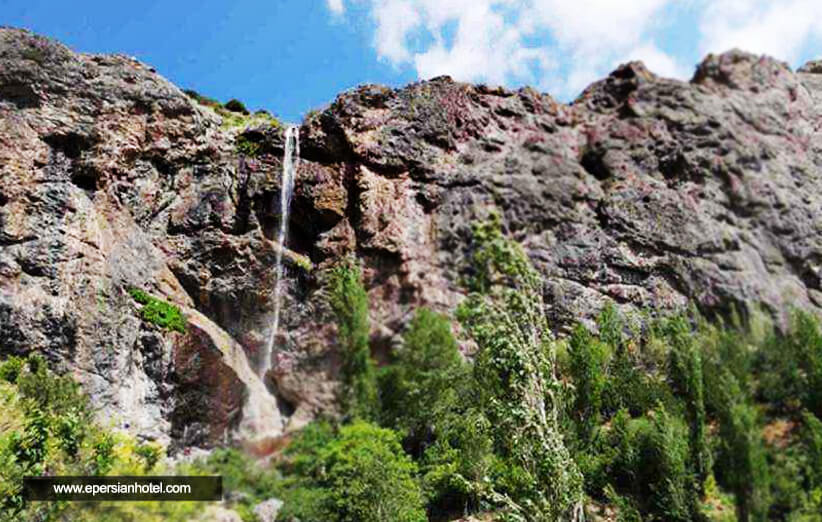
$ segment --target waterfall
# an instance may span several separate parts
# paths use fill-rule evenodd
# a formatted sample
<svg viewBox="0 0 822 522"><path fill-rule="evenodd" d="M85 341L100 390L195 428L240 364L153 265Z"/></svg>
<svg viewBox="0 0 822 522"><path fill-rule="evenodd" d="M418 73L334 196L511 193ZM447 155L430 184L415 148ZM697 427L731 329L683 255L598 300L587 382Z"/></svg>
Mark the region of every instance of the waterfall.
<svg viewBox="0 0 822 522"><path fill-rule="evenodd" d="M263 376L271 367L271 360L279 326L281 302L283 271L282 259L287 236L290 206L293 191L296 172L299 161L299 126L289 126L285 132L285 140L281 179L280 202L280 226L277 241L276 264L276 276L274 294L274 316L271 333L263 358L261 375Z"/></svg>

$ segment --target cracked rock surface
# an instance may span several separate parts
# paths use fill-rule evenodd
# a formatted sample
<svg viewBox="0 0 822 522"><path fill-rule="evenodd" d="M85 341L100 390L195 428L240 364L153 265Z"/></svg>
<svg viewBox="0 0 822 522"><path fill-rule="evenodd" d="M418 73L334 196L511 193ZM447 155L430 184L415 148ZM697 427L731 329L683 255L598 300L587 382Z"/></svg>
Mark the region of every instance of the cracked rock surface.
<svg viewBox="0 0 822 522"><path fill-rule="evenodd" d="M147 66L126 57L77 54L54 42L20 30L0 29L0 353L42 352L57 369L72 372L85 386L102 412L141 436L204 447L255 429L270 436L302 425L321 411L333 411L338 361L334 327L323 289L324 274L341 256L356 254L362 261L371 303L372 345L378 357L392 349L415 308L424 305L448 313L463 298L458 279L466 272L472 224L498 210L508 233L523 243L545 280L546 313L560 333L578 320L590 321L609 300L626 311L649 308L661 314L694 304L708 316L760 308L782 322L790 305L818 311L822 305L822 65L813 61L795 72L781 62L736 51L706 57L689 83L656 77L639 62L625 64L567 105L528 88L516 91L457 83L443 77L395 90L370 84L340 95L327 109L309 117L300 127L301 153L290 222L285 300L272 370L264 377L270 396L253 376L270 333L283 135L281 127L227 129L213 110L199 105ZM190 321L186 334L166 332L141 321L127 288L140 287L179 306ZM237 152L238 133L259 152L251 158Z"/></svg>

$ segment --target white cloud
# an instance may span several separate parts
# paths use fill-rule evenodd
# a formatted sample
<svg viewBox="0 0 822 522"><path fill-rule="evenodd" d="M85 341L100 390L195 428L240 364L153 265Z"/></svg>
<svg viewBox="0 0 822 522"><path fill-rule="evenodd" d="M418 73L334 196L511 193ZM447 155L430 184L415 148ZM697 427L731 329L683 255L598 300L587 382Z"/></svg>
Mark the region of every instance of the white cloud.
<svg viewBox="0 0 822 522"><path fill-rule="evenodd" d="M344 5L343 0L327 0L327 5L334 15L342 15L344 12Z"/></svg>
<svg viewBox="0 0 822 522"><path fill-rule="evenodd" d="M685 67L673 57L659 49L656 45L651 42L644 42L627 53L619 62L622 63L633 60L639 60L643 62L649 70L660 76L672 78L684 78L689 74L690 69Z"/></svg>
<svg viewBox="0 0 822 522"><path fill-rule="evenodd" d="M620 63L636 59L643 60L650 70L662 76L687 79L696 56L675 56L661 48L660 38L675 31L691 31L693 43L685 47L703 52L724 50L736 46L793 61L812 37L822 40L822 9L815 0L633 0L629 3L618 0L327 0L330 10L340 14L345 10L345 1L366 6L375 24L374 46L379 58L397 67L413 67L420 79L448 74L459 80L515 85L529 82L565 98L573 97L589 84L611 71ZM692 23L682 22L676 16L691 15Z"/></svg>
<svg viewBox="0 0 822 522"><path fill-rule="evenodd" d="M721 2L710 2L703 0L705 6L701 16L700 29L702 36L700 47L703 52L721 52L735 47L752 52L766 54L794 63L799 57L800 53L810 40L822 41L822 4L817 0L783 0L779 1L759 0L728 0Z"/></svg>

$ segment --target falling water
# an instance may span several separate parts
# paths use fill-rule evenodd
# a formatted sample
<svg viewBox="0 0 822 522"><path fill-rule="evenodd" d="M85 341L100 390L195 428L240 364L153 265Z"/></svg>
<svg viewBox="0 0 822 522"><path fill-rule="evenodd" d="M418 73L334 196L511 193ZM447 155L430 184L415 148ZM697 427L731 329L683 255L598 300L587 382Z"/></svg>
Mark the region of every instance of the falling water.
<svg viewBox="0 0 822 522"><path fill-rule="evenodd" d="M263 359L261 376L270 369L273 350L279 327L283 271L282 257L286 242L291 199L294 186L294 180L299 160L299 128L295 126L289 126L285 133L285 143L281 182L280 215L280 226L277 241L276 264L276 275L274 295L274 318L271 333Z"/></svg>

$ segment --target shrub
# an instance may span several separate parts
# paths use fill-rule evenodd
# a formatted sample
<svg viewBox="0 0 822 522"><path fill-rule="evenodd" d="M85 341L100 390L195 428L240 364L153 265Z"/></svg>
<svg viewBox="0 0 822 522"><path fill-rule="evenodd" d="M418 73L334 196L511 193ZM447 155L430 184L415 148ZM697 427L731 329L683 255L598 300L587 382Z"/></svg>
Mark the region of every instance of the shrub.
<svg viewBox="0 0 822 522"><path fill-rule="evenodd" d="M426 521L420 488L415 479L417 466L403 451L398 436L395 432L361 421L356 421L334 433L329 424L320 424L306 429L289 448L290 468L296 476L290 488L283 493L286 503L282 517L298 517L302 520L322 520L346 522L380 522L386 520L412 522Z"/></svg>
<svg viewBox="0 0 822 522"><path fill-rule="evenodd" d="M215 99L205 96L192 89L184 89L183 92L198 103L205 106L214 107L218 107L221 105L220 102Z"/></svg>
<svg viewBox="0 0 822 522"><path fill-rule="evenodd" d="M249 114L248 110L242 102L236 99L231 99L223 105L228 111L241 113L245 115Z"/></svg>
<svg viewBox="0 0 822 522"><path fill-rule="evenodd" d="M0 381L0 520L189 520L198 507L193 503L85 503L45 502L29 503L21 496L23 476L48 474L57 475L85 475L112 472L125 475L143 473L151 461L156 466L162 456L161 449L155 444L141 446L128 436L107 430L93 422L87 398L82 394L77 384L67 376L58 376L48 370L45 360L40 355L31 355L24 360L14 360L7 368L13 366L17 375L15 384ZM144 451L149 446L157 449Z"/></svg>
<svg viewBox="0 0 822 522"><path fill-rule="evenodd" d="M342 403L344 411L354 417L365 419L373 419L378 412L376 369L370 355L369 336L368 298L362 283L360 269L352 260L346 260L332 270L329 283L330 305L335 315L342 355Z"/></svg>
<svg viewBox="0 0 822 522"><path fill-rule="evenodd" d="M720 484L728 488L735 496L739 520L744 521L752 519L761 520L766 516L769 504L768 496L769 482L766 455L760 427L757 421L757 413L754 407L748 403L745 395L735 378L728 372L723 375L722 386L725 391L725 400L718 414L719 428L719 449L717 459L717 474Z"/></svg>
<svg viewBox="0 0 822 522"><path fill-rule="evenodd" d="M602 396L607 387L608 381L607 368L611 354L609 345L597 339L582 325L578 325L572 333L568 346L569 371L574 387L574 401L572 417L577 429L577 435L585 444L591 439L601 420L600 416L603 405Z"/></svg>
<svg viewBox="0 0 822 522"><path fill-rule="evenodd" d="M803 406L812 412L818 417L822 418L822 335L817 318L809 313L795 310L792 318L790 331L784 336L772 335L762 351L758 363L758 369L762 375L759 389L764 399L778 406L782 411L795 412Z"/></svg>
<svg viewBox="0 0 822 522"><path fill-rule="evenodd" d="M0 365L0 380L2 380L11 383L15 383L23 367L23 359L15 356L10 357Z"/></svg>
<svg viewBox="0 0 822 522"><path fill-rule="evenodd" d="M422 481L423 489L430 511L441 516L451 514L458 516L467 512L475 512L487 505L492 505L495 498L494 485L488 480L497 457L493 453L493 446L491 425L486 416L476 408L468 407L443 416L438 422L435 441L425 450L421 463L423 476Z"/></svg>
<svg viewBox="0 0 822 522"><path fill-rule="evenodd" d="M131 288L128 293L139 303L143 305L140 311L140 315L144 321L154 324L162 328L183 333L186 331L186 320L179 307L154 297L139 289Z"/></svg>
<svg viewBox="0 0 822 522"><path fill-rule="evenodd" d="M236 138L236 150L241 154L248 157L258 157L260 150L260 144L257 142L249 140L245 135L240 134Z"/></svg>
<svg viewBox="0 0 822 522"><path fill-rule="evenodd" d="M326 477L321 482L330 489L329 498L341 521L373 521L394 520L400 522L426 521L419 487L414 478L416 466L404 452L395 433L363 422L357 422L352 425L343 427L337 437L320 451L319 459L326 471Z"/></svg>
<svg viewBox="0 0 822 522"><path fill-rule="evenodd" d="M710 472L711 462L706 437L706 417L704 397L703 366L700 349L694 342L695 336L692 328L683 316L677 316L664 321L662 329L671 346L669 376L673 390L684 399L686 416L688 420L693 469L699 481L700 491Z"/></svg>

